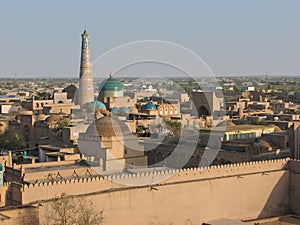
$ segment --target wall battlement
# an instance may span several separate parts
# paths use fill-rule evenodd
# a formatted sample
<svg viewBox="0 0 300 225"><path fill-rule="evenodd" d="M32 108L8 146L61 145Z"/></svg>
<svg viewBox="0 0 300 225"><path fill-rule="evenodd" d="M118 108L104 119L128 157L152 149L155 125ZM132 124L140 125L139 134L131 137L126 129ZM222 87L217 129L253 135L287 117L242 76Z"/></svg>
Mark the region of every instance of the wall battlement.
<svg viewBox="0 0 300 225"><path fill-rule="evenodd" d="M266 172L276 170L281 170L288 169L288 162L296 165L300 170L300 165L299 161L287 159L281 159L258 161L221 165L205 167L186 168L180 169L167 169L167 168L159 170L146 172L140 172L129 174L120 174L105 176L101 175L95 176L74 178L57 180L50 181L44 182L38 182L34 184L25 184L24 187L31 188L29 187L56 185L71 183L86 183L104 181L104 180L117 181L132 179L134 180L145 177L163 177L171 175L170 179L168 179L162 183L167 183L172 182L175 180L185 180L185 176L191 179L212 178L231 176L235 176L244 174L253 173ZM180 177L175 179L171 176Z"/></svg>
<svg viewBox="0 0 300 225"><path fill-rule="evenodd" d="M183 224L188 220L194 223L201 221L203 222L220 218L232 218L245 220L285 215L291 212L299 215L298 203L300 198L300 161L287 159L283 159L240 163L200 168L171 169L167 168L155 168L156 171L146 169L136 170L141 172L133 174L126 173L107 176L94 173L74 177L56 178L51 181L43 179L39 180L35 183L23 184L14 181L6 183L7 187L3 187L2 193L10 191L12 196L12 204L25 205L39 204L39 211L42 224L46 224L49 212L52 206L52 200L63 193L76 198L92 201L96 208L104 211L108 224L122 224L125 220L130 224L174 224ZM28 170L34 175L35 168ZM37 174L41 169L37 163ZM45 170L51 170L51 166ZM175 201L178 204L172 205Z"/></svg>
<svg viewBox="0 0 300 225"><path fill-rule="evenodd" d="M82 177L33 183L31 184L24 184L22 189L23 197L23 204L43 200L51 199L62 194L64 192L70 195L78 195L94 193L104 191L121 190L135 187L156 186L193 182L210 179L217 179L236 176L238 179L248 175L261 173L264 176L273 171L288 170L288 165L289 159L278 159L276 160L272 160L240 163L234 164L215 166L200 168L168 169L166 168L159 171L144 172L133 174L120 174L108 176L97 175L99 176Z"/></svg>
<svg viewBox="0 0 300 225"><path fill-rule="evenodd" d="M234 176L244 175L258 173L263 173L280 170L288 170L288 164L289 159L282 159L259 161L231 164L206 167L189 168L177 169L166 169L158 171L141 173L134 174L118 175L110 176L106 178L115 182L123 183L127 185L133 184L135 186L140 186L148 183L148 184L152 185L158 183L158 185L165 184L180 182L186 182L195 180L220 178Z"/></svg>
<svg viewBox="0 0 300 225"><path fill-rule="evenodd" d="M119 174L107 176L101 176L103 175L96 176L77 178L73 178L69 180L57 180L45 182L38 182L35 184L26 184L27 187L41 186L53 184L63 184L75 182L80 183L85 183L101 181L106 180L117 181L119 180L136 179L144 177L150 177L171 175L175 175L184 179L184 177L188 176L192 179L193 178L204 178L201 176L205 176L205 178L230 176L251 173L267 172L267 171L288 169L287 163L289 162L295 164L300 170L300 165L297 160L292 160L288 159L281 159L260 161L248 162L232 164L212 166L208 167L203 167L176 169L164 169L157 171L143 172L139 173L127 174Z"/></svg>

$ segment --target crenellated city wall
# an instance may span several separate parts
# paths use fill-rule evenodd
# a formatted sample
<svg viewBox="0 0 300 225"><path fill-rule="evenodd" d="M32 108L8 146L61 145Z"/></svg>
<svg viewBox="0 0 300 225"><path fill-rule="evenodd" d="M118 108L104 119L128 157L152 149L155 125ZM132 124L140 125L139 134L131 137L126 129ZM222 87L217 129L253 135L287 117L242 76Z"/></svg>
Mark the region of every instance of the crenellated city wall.
<svg viewBox="0 0 300 225"><path fill-rule="evenodd" d="M102 177L101 176L46 182L24 185L22 189L22 204L43 202L40 208L40 220L43 224L47 224L46 215L51 207L51 199L63 193L83 198L92 201L97 209L104 211L105 224L184 224L190 221L194 224L200 224L205 221L221 218L248 219L262 218L289 214L291 200L289 196L290 178L289 163L288 159L243 163L202 168L182 169L177 170L167 169L160 171Z"/></svg>
<svg viewBox="0 0 300 225"><path fill-rule="evenodd" d="M288 169L287 159L282 159L280 160L271 160L267 161L251 162L232 164L199 168L175 169L167 169L158 171L144 172L133 174L127 174L108 176L95 176L80 178L74 178L66 180L59 180L40 182L33 184L27 184L23 186L22 195L22 203L25 204L37 201L50 199L65 192L71 195L79 195L104 191L111 191L114 189L120 190L125 189L149 186L173 185L210 179L219 179L228 177L238 177L242 180L244 176L256 174L260 174L260 176L266 176L268 172L273 172L284 171Z"/></svg>

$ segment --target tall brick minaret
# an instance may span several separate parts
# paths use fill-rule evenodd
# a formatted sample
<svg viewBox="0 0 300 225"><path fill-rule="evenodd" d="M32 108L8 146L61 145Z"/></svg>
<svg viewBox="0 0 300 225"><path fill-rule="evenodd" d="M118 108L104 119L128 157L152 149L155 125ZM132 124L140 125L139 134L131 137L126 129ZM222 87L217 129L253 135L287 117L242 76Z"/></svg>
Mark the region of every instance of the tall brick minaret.
<svg viewBox="0 0 300 225"><path fill-rule="evenodd" d="M78 94L78 98L77 103L81 106L82 106L87 103L93 102L94 100L94 90L93 83L92 68L90 56L89 39L89 35L85 29L82 35L81 34L82 38L81 59L80 68L80 80Z"/></svg>

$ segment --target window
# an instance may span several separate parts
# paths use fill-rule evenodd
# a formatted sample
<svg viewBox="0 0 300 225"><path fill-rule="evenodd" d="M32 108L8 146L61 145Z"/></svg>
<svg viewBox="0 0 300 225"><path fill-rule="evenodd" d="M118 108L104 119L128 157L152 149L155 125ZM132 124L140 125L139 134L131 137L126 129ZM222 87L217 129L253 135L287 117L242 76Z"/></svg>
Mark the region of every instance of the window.
<svg viewBox="0 0 300 225"><path fill-rule="evenodd" d="M237 138L237 134L230 134L229 136L229 140L236 140Z"/></svg>

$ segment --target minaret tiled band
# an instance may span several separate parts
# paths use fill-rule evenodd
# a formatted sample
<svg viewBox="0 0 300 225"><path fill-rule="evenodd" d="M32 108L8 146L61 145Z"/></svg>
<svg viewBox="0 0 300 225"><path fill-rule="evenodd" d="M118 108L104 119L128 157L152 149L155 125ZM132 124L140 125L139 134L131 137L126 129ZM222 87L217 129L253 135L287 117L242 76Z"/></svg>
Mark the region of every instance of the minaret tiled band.
<svg viewBox="0 0 300 225"><path fill-rule="evenodd" d="M94 100L94 90L93 83L92 68L90 56L89 39L89 35L85 29L82 35L81 34L82 38L81 59L80 68L80 78L79 89L78 100L78 104L82 106L87 103L93 102Z"/></svg>

